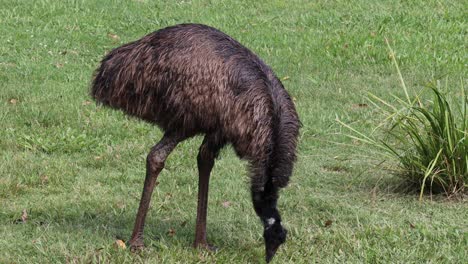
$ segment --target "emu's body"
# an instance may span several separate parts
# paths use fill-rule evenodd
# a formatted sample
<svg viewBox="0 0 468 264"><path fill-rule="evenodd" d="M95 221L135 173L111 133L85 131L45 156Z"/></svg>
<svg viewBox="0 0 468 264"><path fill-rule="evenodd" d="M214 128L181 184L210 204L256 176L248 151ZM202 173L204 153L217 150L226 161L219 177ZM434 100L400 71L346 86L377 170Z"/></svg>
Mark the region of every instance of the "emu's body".
<svg viewBox="0 0 468 264"><path fill-rule="evenodd" d="M205 134L197 159L199 171L199 190L195 246L208 246L206 239L206 216L209 176L219 150L226 144L231 143L239 157L247 159L250 163L252 197L255 210L264 225L264 235L268 262L285 240L286 236L276 204L279 189L287 185L295 160L299 121L293 102L272 70L253 53L227 35L211 27L194 24L184 24L162 29L133 42L114 49L105 57L96 72L91 91L92 96L99 102L155 124L165 131L162 140L152 148L147 159L147 172L142 197L130 243L132 248L143 246L143 226L154 185L167 157L179 142L198 134Z"/></svg>

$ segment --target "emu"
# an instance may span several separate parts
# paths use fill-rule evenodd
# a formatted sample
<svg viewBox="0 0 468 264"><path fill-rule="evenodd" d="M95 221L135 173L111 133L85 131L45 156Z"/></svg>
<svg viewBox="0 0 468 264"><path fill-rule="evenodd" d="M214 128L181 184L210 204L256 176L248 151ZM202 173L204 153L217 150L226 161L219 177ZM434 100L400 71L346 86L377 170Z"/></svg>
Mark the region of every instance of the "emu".
<svg viewBox="0 0 468 264"><path fill-rule="evenodd" d="M296 158L296 149L300 123L293 101L270 67L251 51L229 36L214 28L198 24L180 24L156 31L138 40L114 49L107 54L94 74L90 93L97 103L114 108L156 125L162 129L164 134L161 140L151 148L146 161L146 177L132 235L129 244L132 251L144 247L143 238L144 225L156 179L163 168L166 159L179 142L197 135L205 135L197 156L199 179L198 202L194 247L211 248L206 239L206 226L208 191L210 174L219 151L227 144L231 144L239 158L248 160L253 204L256 213L262 221L267 263L272 259L280 245L286 241L287 230L282 226L277 204L279 189L287 186Z"/></svg>

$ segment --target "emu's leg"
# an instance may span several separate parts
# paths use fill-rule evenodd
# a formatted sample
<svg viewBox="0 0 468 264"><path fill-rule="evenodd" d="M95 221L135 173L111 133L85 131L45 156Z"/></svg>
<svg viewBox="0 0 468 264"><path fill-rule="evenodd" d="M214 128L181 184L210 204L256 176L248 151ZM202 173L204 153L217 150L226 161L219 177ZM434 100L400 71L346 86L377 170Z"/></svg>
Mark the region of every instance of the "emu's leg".
<svg viewBox="0 0 468 264"><path fill-rule="evenodd" d="M260 218L264 226L264 236L266 252L266 263L270 262L280 245L284 243L286 239L287 231L281 224L281 218L277 208L278 188L274 186L271 180L268 180L263 189L259 190L252 188L252 195L255 211Z"/></svg>
<svg viewBox="0 0 468 264"><path fill-rule="evenodd" d="M129 243L131 251L144 247L143 238L143 232L146 215L148 211L152 193L158 176L164 166L164 163L167 157L179 142L179 138L166 134L165 134L161 140L153 147L147 157L147 163L146 176L143 191L138 210L132 235Z"/></svg>
<svg viewBox="0 0 468 264"><path fill-rule="evenodd" d="M211 136L207 135L204 139L203 143L200 147L197 159L199 174L198 206L197 211L196 231L194 244L192 245L195 247L204 247L210 249L215 249L211 246L207 243L206 236L206 228L207 206L208 198L209 180L211 171L214 165L214 161L218 154L224 143L217 140L215 136Z"/></svg>

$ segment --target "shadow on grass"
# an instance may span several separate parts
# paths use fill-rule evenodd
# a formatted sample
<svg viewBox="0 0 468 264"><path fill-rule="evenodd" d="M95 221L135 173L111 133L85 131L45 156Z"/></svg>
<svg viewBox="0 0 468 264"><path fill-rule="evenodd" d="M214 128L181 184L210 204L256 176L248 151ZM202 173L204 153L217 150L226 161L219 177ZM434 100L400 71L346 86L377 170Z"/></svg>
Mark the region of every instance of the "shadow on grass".
<svg viewBox="0 0 468 264"><path fill-rule="evenodd" d="M7 225L16 226L21 225L28 226L34 230L40 230L57 239L65 237L87 241L94 240L88 243L98 247L103 243L108 245L114 243L117 238L127 243L132 233L137 208L127 208L118 212L114 208L101 205L92 206L88 203L81 204L67 203L60 206L49 207L40 207L27 209L29 218L23 223L17 216L17 212L7 212ZM195 223L196 215L187 219L175 216L171 209L165 209L163 213L150 210L146 219L144 238L146 248L151 248L157 250L161 248L173 247L196 252L192 246L195 235ZM260 235L257 243L246 245L242 239L225 239L235 233L216 223L208 224L208 241L223 251L231 252L238 252L239 248L264 248ZM251 225L245 223L243 232L253 231ZM252 256L256 256L256 251L251 251Z"/></svg>

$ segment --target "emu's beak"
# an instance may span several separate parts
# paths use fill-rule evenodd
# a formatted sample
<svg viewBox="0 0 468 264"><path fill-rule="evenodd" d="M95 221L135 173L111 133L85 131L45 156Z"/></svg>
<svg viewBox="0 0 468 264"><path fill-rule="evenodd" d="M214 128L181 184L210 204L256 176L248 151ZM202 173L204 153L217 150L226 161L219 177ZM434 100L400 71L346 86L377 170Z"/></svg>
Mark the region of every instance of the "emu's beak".
<svg viewBox="0 0 468 264"><path fill-rule="evenodd" d="M270 263L271 259L275 256L277 249L278 251L279 245L274 248L267 249L269 248L267 248L266 252L266 256L265 256L267 264L268 263Z"/></svg>
<svg viewBox="0 0 468 264"><path fill-rule="evenodd" d="M266 262L269 263L272 259L276 253L278 249L281 244L269 244L271 245L266 245Z"/></svg>
<svg viewBox="0 0 468 264"><path fill-rule="evenodd" d="M283 228L279 221L278 221L268 227L266 227L264 231L264 235L266 254L266 262L269 263L272 259L276 253L281 244L282 244L286 241L287 231L287 230Z"/></svg>

